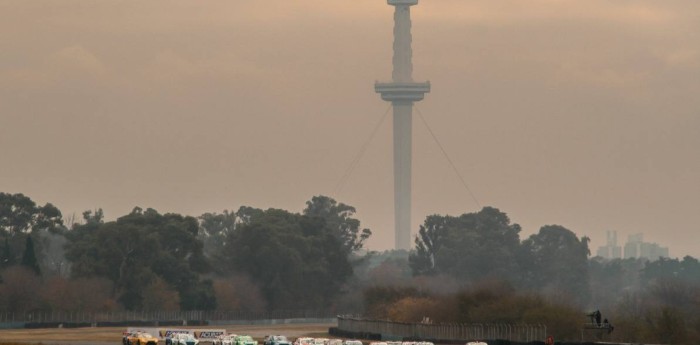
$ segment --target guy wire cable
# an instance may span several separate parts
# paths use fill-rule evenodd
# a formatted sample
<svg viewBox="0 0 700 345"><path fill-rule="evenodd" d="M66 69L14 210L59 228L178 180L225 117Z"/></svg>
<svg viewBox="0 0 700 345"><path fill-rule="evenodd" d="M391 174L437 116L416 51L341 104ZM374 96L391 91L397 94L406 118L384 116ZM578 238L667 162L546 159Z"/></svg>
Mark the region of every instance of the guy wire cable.
<svg viewBox="0 0 700 345"><path fill-rule="evenodd" d="M418 114L421 120L436 143L442 152L444 156L463 185L471 197L480 210L482 207L481 205L458 170L442 145L428 124L419 108L416 105L414 108Z"/></svg>
<svg viewBox="0 0 700 345"><path fill-rule="evenodd" d="M385 119L392 107L389 105L379 120L376 124L369 137L363 144L360 149L358 153L351 162L350 166L348 167L338 183L337 183L333 193L334 196L341 192L342 189L347 182L350 176L357 166L360 160L366 151L369 145L375 136Z"/></svg>

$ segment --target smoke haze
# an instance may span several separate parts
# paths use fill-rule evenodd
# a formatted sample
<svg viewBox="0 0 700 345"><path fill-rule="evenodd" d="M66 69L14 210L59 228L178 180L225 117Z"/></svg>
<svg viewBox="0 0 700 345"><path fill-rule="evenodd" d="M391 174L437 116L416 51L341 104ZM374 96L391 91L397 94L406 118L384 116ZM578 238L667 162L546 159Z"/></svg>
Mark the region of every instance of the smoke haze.
<svg viewBox="0 0 700 345"><path fill-rule="evenodd" d="M194 215L246 205L301 210L312 195L325 194L357 208L359 219L374 232L367 247L383 250L393 245L393 191L390 124L385 122L350 178L337 195L334 189L387 106L373 91L373 81L391 79L392 8L380 0L329 1L314 0L160 1L3 1L0 9L0 192L23 193L41 204L52 201L66 216L102 206L108 219L125 214L135 206ZM418 106L481 204L499 208L524 227L522 239L546 224L560 224L592 239L591 250L604 243L605 230L616 230L622 243L628 234L643 232L646 240L670 247L671 256L700 255L696 215L700 213L700 96L700 4L696 1L507 1L423 0L412 11L415 80L430 79L433 90ZM413 231L429 213L459 214L478 210L420 121L414 121Z"/></svg>

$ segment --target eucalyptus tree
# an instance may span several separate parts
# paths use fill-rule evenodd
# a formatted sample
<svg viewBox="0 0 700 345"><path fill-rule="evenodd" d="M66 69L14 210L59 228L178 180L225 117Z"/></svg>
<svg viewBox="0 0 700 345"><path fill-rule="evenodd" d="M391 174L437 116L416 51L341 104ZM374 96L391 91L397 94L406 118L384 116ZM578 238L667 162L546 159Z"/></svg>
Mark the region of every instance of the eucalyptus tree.
<svg viewBox="0 0 700 345"><path fill-rule="evenodd" d="M137 207L130 213L111 222L104 222L100 219L92 218L84 224L76 225L67 235L69 241L66 246L66 256L72 264L72 277L105 277L114 283L114 295L127 309L138 309L144 306L144 289L159 278L179 293L181 308L186 310L197 309L214 309L215 303L211 282L201 279L201 275L208 272L210 268L203 254L201 241L197 239L198 227L197 218L175 214L159 214L156 210L150 209L144 210ZM84 216L88 218L92 215L87 212Z"/></svg>
<svg viewBox="0 0 700 345"><path fill-rule="evenodd" d="M549 225L541 227L538 233L531 236L522 243L524 254L521 259L528 269L529 275L524 283L530 288L576 302L581 305L587 305L590 295L588 260L590 253L588 245L589 239L585 236L580 238L572 231L560 225Z"/></svg>
<svg viewBox="0 0 700 345"><path fill-rule="evenodd" d="M487 207L476 213L467 213L457 217L436 215L429 216L421 227L415 241L416 249L409 255L409 261L415 275L436 274L445 274L459 279L464 282L474 282L484 279L498 279L511 280L519 270L520 266L517 260L520 242L519 238L520 226L512 223L506 214L495 208Z"/></svg>
<svg viewBox="0 0 700 345"><path fill-rule="evenodd" d="M6 268L19 263L23 264L36 273L40 273L40 264L45 254L42 242L38 240L42 233L61 234L64 229L62 215L59 209L50 203L43 205L38 205L30 198L20 193L14 194L0 192L0 246L0 268Z"/></svg>
<svg viewBox="0 0 700 345"><path fill-rule="evenodd" d="M340 292L341 287L352 274L352 269L345 244L323 218L307 216L278 209L258 210L247 209L248 218L229 234L223 249L228 255L227 270L231 273L248 275L260 288L268 306L281 309L290 308L327 308Z"/></svg>
<svg viewBox="0 0 700 345"><path fill-rule="evenodd" d="M303 212L304 215L311 217L318 217L324 220L326 225L339 239L348 253L362 249L364 243L372 234L371 230L367 228L361 228L360 220L354 217L356 210L354 207L338 202L332 198L323 195L311 197L313 198L306 202L306 207Z"/></svg>

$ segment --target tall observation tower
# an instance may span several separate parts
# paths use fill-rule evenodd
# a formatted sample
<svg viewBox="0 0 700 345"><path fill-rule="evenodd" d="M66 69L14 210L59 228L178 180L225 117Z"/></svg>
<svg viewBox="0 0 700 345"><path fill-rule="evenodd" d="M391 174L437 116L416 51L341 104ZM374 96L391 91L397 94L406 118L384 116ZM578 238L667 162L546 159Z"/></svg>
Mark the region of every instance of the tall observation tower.
<svg viewBox="0 0 700 345"><path fill-rule="evenodd" d="M418 4L418 0L387 0L388 4L395 7L394 20L393 67L392 82L375 84L375 92L380 93L383 100L392 102L393 110L394 177L395 231L395 248L409 250L411 246L411 188L412 142L412 117L413 103L424 99L424 94L430 92L430 82L414 82L412 76L411 20L410 15L410 7Z"/></svg>

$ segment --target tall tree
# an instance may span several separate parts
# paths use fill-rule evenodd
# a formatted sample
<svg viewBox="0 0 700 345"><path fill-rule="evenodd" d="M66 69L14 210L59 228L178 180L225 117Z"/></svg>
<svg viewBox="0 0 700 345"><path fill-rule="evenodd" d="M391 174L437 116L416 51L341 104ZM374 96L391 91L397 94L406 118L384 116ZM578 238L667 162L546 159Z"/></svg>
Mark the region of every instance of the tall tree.
<svg viewBox="0 0 700 345"><path fill-rule="evenodd" d="M214 213L208 213L202 214L199 218L199 229L198 238L203 242L205 254L209 257L218 260L215 257L217 253L220 253L227 240L228 234L235 230L236 226L239 221L236 212L232 212L225 210L222 214Z"/></svg>
<svg viewBox="0 0 700 345"><path fill-rule="evenodd" d="M433 215L427 218L416 239L416 250L412 252L409 258L414 274L426 274L442 273L455 277L464 282L474 282L485 278L508 279L514 275L518 270L517 254L520 243L519 239L520 225L512 224L506 214L492 207L485 207L480 212L464 214L458 217Z"/></svg>
<svg viewBox="0 0 700 345"><path fill-rule="evenodd" d="M326 225L339 239L348 253L362 248L366 239L371 236L371 230L367 228L361 229L360 221L353 217L357 211L354 207L341 203L327 196L314 196L311 200L306 202L307 207L304 209L303 214L310 217L318 217L323 219Z"/></svg>
<svg viewBox="0 0 700 345"><path fill-rule="evenodd" d="M631 289L631 287L625 284L625 278L626 272L621 259L607 260L600 257L593 257L588 262L588 269L590 281L591 293L591 300L596 302L596 305L603 306L612 306L616 304L618 300L622 295L623 291Z"/></svg>
<svg viewBox="0 0 700 345"><path fill-rule="evenodd" d="M409 261L414 275L431 275L436 273L440 269L436 267L436 255L440 252L448 237L448 233L456 224L456 218L451 216L430 215L426 219L423 225L420 226L418 235L416 236L415 243L416 246L415 251L410 253L409 257Z"/></svg>
<svg viewBox="0 0 700 345"><path fill-rule="evenodd" d="M14 264L14 258L12 254L11 247L9 241L9 236L5 236L4 239L4 245L2 250L2 254L0 254L0 269L3 269L8 267Z"/></svg>
<svg viewBox="0 0 700 345"><path fill-rule="evenodd" d="M49 203L43 206L39 206L28 197L22 194L0 193L0 237L6 245L3 253L5 265L21 262L22 257L28 236L43 231L54 233L61 233L64 229L61 213L56 207ZM44 256L41 242L37 241L34 245L34 250L36 259L41 262Z"/></svg>
<svg viewBox="0 0 700 345"><path fill-rule="evenodd" d="M342 285L352 274L352 269L343 243L322 218L305 216L275 209L263 211L246 212L250 217L230 234L223 251L228 253L230 270L247 275L260 287L268 305L275 308L327 308L338 293Z"/></svg>
<svg viewBox="0 0 700 345"><path fill-rule="evenodd" d="M162 215L152 209L143 210L137 207L131 213L120 218L114 222L88 221L84 224L75 226L67 235L66 256L72 264L72 276L77 277L106 277L114 283L116 296L123 305L129 309L139 309L143 307L145 288L159 277L179 292L181 308L186 309L213 309L215 305L213 286L200 278L200 274L208 272L209 266L203 254L201 241L196 238L198 231L198 223L195 218L172 214ZM93 215L88 213L84 215L87 219Z"/></svg>
<svg viewBox="0 0 700 345"><path fill-rule="evenodd" d="M531 288L551 294L555 294L567 299L584 305L588 302L590 295L588 263L588 257L590 253L588 246L589 241L587 237L578 238L576 234L562 226L556 225L548 225L542 227L538 233L531 236L523 242L524 255L520 258L530 275L525 278L527 285Z"/></svg>
<svg viewBox="0 0 700 345"><path fill-rule="evenodd" d="M682 260L669 258L661 258L655 261L645 262L644 267L641 271L641 284L645 287L651 285L656 282L662 281L675 280L693 284L700 284L700 262L696 259L690 256L685 256Z"/></svg>
<svg viewBox="0 0 700 345"><path fill-rule="evenodd" d="M21 233L28 233L40 229L59 230L63 225L61 212L54 206L48 203L43 206L37 206L35 202L22 194L16 194L0 193L0 232L12 236Z"/></svg>
<svg viewBox="0 0 700 345"><path fill-rule="evenodd" d="M34 242L31 236L27 236L26 240L26 244L22 259L21 264L22 265L36 273L38 276L40 273L40 268L37 260L36 255L34 248Z"/></svg>

